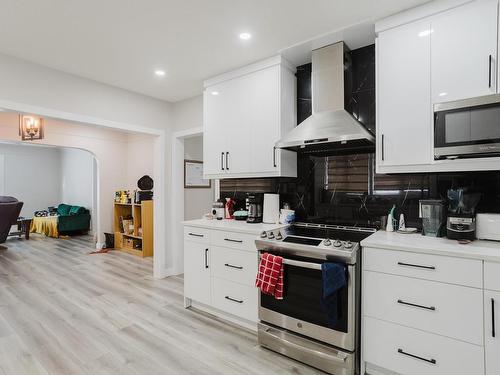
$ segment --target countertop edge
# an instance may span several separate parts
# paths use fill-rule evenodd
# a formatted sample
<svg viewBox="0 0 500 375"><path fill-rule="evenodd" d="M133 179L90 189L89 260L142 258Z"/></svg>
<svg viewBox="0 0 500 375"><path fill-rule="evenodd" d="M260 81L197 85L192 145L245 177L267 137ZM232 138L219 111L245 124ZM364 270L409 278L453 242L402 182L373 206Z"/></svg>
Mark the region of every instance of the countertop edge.
<svg viewBox="0 0 500 375"><path fill-rule="evenodd" d="M258 235L264 230L266 231L279 229L284 228L289 226L286 224L263 224L267 226L262 229L262 223L255 224L245 224L251 226L258 225L260 226L257 228L248 227L248 228L235 227L231 227L231 224L225 226L224 222L216 221L215 223L210 220L206 220L206 223L196 219L192 220L182 221L181 224L186 227L192 227L208 229L212 230L227 231L246 234L251 234ZM231 223L237 222L238 221L231 221ZM245 225L244 221L240 224Z"/></svg>
<svg viewBox="0 0 500 375"><path fill-rule="evenodd" d="M486 261L500 263L500 243L498 243L498 250L494 248L497 243L490 243L491 247L486 247L482 248L474 245L473 241L471 248L467 248L468 245L462 245L457 242L457 246L463 246L463 249L451 250L442 248L443 245L438 243L431 245L426 241L425 247L398 243L389 239L378 238L370 239L371 236L361 241L361 245L363 249L368 248L396 251L402 251L409 252L432 255L445 256L459 258L482 261ZM491 253L497 251L499 252L496 255ZM407 234L401 234L401 236L410 236ZM376 236L378 232L372 235L372 236ZM443 246L448 246L451 244L446 244Z"/></svg>

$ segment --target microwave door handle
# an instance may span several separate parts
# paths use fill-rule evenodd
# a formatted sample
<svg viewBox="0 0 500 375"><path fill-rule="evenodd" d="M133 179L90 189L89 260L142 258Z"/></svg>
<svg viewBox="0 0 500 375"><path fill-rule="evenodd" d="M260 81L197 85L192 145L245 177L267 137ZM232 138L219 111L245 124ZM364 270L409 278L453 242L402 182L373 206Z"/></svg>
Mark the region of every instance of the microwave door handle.
<svg viewBox="0 0 500 375"><path fill-rule="evenodd" d="M492 86L492 56L490 53L489 58L489 63L488 76L489 74L488 81L489 82L488 87L491 88Z"/></svg>

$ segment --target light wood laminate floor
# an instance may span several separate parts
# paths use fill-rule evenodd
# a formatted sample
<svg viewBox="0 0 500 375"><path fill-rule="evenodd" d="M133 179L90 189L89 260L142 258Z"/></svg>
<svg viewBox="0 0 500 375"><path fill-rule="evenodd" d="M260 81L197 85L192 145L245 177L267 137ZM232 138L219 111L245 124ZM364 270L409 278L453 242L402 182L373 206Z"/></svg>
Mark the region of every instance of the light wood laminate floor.
<svg viewBox="0 0 500 375"><path fill-rule="evenodd" d="M71 239L54 239L33 235L30 240L9 239L4 245L8 246L7 250L0 248L0 375L45 374L69 375L76 374L139 374L144 375L169 374L319 374L320 372L258 346L255 334L218 320L211 316L197 311L183 308L183 280L179 276L156 281L152 276L152 261L113 251L107 254L87 255L93 249L88 237L75 237Z"/></svg>

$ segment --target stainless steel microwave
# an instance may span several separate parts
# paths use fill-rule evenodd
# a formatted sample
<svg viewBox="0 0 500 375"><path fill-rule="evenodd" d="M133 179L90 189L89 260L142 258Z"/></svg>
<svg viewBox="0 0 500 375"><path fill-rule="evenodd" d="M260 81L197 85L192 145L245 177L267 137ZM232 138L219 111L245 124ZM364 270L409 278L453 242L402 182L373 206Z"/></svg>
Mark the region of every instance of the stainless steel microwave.
<svg viewBox="0 0 500 375"><path fill-rule="evenodd" d="M434 106L434 156L435 160L442 159L500 156L500 94L494 94L480 97L436 104Z"/></svg>

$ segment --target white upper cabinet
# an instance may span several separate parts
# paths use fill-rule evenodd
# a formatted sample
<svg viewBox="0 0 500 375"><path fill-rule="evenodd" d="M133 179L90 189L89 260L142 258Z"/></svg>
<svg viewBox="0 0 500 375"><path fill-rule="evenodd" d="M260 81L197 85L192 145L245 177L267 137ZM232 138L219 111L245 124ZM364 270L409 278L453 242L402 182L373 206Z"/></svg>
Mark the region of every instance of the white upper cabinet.
<svg viewBox="0 0 500 375"><path fill-rule="evenodd" d="M376 52L377 58L376 62L377 76L376 88L377 120L377 145L376 150L377 170L383 173L387 166L396 166L422 164L430 164L431 149L430 135L431 125L430 77L430 38L429 31L431 26L429 21L419 21L380 33L377 40Z"/></svg>
<svg viewBox="0 0 500 375"><path fill-rule="evenodd" d="M477 0L463 3L440 1L430 2L419 7L381 20L375 25L377 36L377 80L376 87L377 123L376 172L383 173L440 172L482 170L497 170L500 158L488 158L445 160L434 160L434 104L498 93L498 0Z"/></svg>
<svg viewBox="0 0 500 375"><path fill-rule="evenodd" d="M478 1L441 13L433 18L431 22L431 60L432 82L432 102L436 103L450 101L496 93L497 81L496 77L497 63L497 36L498 14L498 1Z"/></svg>
<svg viewBox="0 0 500 375"><path fill-rule="evenodd" d="M296 87L294 71L285 60L278 56L205 81L204 101L204 177L209 178L274 177L296 177L296 153L284 150L275 150L274 145L279 139L296 125L296 112L295 97Z"/></svg>

